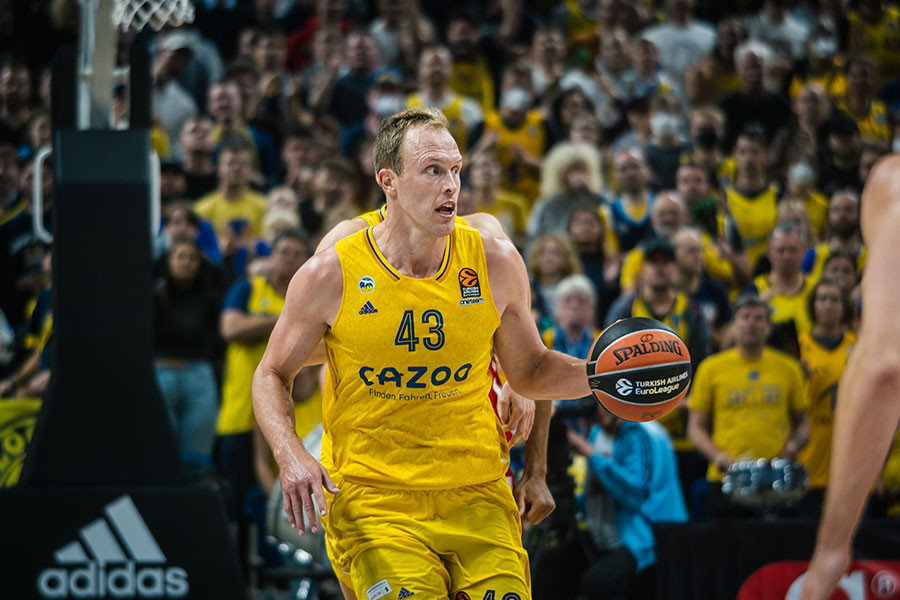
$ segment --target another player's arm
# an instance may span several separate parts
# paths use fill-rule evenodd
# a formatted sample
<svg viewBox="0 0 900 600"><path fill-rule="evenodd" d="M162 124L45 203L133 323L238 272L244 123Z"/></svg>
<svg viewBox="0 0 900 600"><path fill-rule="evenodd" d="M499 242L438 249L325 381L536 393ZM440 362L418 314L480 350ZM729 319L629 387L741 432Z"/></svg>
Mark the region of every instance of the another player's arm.
<svg viewBox="0 0 900 600"><path fill-rule="evenodd" d="M308 453L295 433L294 412L291 389L294 378L323 337L334 318L340 305L342 286L340 263L336 252L332 250L312 257L294 276L287 291L285 306L271 335L264 355L253 377L253 404L257 422L267 441L279 466L279 476L282 484L285 510L292 524L301 534L305 533L303 512L306 516L314 533L318 530L318 521L312 501L314 496L321 514L325 514L325 500L323 488L334 494L339 492L323 466Z"/></svg>
<svg viewBox="0 0 900 600"><path fill-rule="evenodd" d="M900 323L896 316L900 310L900 280L897 276L896 261L898 250L897 233L900 229L900 155L894 154L879 161L869 175L861 201L863 234L870 251L862 284L862 322L858 342L850 356L838 389L829 484L815 552L801 598L808 600L826 599L842 576L850 560L850 544L869 491L888 451L900 416Z"/></svg>
<svg viewBox="0 0 900 600"><path fill-rule="evenodd" d="M523 474L516 486L514 493L515 498L519 507L519 513L526 521L534 525L539 523L555 510L555 502L546 484L548 432L552 409L552 402L537 402L535 409L535 422L530 437L526 440L525 453L525 465Z"/></svg>
<svg viewBox="0 0 900 600"><path fill-rule="evenodd" d="M521 257L513 245L506 239L484 236L483 242L487 259L489 282L496 307L500 315L500 325L494 336L494 348L511 386L519 393L534 400L547 400L584 397L591 393L587 378L585 361L545 348L531 315L530 302L530 288L526 269Z"/></svg>

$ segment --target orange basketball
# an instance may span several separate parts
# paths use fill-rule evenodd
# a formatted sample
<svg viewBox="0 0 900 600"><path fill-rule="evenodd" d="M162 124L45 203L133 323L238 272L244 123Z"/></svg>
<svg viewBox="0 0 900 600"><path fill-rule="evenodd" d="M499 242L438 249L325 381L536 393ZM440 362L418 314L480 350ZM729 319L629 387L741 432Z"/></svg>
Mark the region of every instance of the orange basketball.
<svg viewBox="0 0 900 600"><path fill-rule="evenodd" d="M459 274L459 280L462 285L466 287L470 287L474 286L478 284L478 278L477 274L473 269L469 268L463 268Z"/></svg>
<svg viewBox="0 0 900 600"><path fill-rule="evenodd" d="M587 365L589 384L597 401L612 414L624 420L640 422L658 419L676 408L688 390L692 373L689 352L684 342L670 327L654 319L639 317L620 320L607 327L595 341L591 349Z"/></svg>

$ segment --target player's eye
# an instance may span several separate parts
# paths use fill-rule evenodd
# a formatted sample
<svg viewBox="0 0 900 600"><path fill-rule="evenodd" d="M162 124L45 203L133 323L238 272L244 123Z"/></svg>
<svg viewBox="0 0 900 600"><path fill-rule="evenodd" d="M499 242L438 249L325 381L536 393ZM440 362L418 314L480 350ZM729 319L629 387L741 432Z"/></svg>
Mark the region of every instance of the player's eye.
<svg viewBox="0 0 900 600"><path fill-rule="evenodd" d="M426 169L426 172L432 175L437 175L438 173L438 168L435 166L431 166Z"/></svg>

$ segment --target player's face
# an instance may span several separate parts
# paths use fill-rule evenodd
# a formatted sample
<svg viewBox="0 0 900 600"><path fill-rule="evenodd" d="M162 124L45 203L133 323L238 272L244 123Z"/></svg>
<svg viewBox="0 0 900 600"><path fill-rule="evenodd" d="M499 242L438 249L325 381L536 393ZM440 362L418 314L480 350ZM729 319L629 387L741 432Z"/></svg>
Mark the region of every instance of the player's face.
<svg viewBox="0 0 900 600"><path fill-rule="evenodd" d="M843 315L843 305L841 297L841 291L837 286L831 285L822 285L817 288L814 304L814 317L815 323L828 327L832 327L837 326L841 322Z"/></svg>
<svg viewBox="0 0 900 600"><path fill-rule="evenodd" d="M748 306L740 309L734 316L734 327L736 340L739 345L748 346L752 346L762 344L768 335L770 326L766 307Z"/></svg>
<svg viewBox="0 0 900 600"><path fill-rule="evenodd" d="M462 156L454 139L446 129L431 127L418 127L407 131L402 146L401 154L403 165L402 174L393 174L392 181L399 207L420 229L443 237L452 231L457 212Z"/></svg>

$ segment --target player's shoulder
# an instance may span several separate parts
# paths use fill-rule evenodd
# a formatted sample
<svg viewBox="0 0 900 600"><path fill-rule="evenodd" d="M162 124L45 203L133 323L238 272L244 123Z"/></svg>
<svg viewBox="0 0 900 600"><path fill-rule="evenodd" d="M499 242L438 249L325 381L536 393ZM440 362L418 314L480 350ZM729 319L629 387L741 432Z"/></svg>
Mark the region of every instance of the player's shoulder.
<svg viewBox="0 0 900 600"><path fill-rule="evenodd" d="M479 213L473 213L459 218L465 220L465 223L457 223L457 226L467 226L478 231L485 237L507 237L500 222L496 217L488 213L481 212Z"/></svg>
<svg viewBox="0 0 900 600"><path fill-rule="evenodd" d="M325 234L317 247L316 252L317 255L325 250L332 248L340 241L354 234L364 230L369 226L368 222L361 217L344 220L335 225L329 232Z"/></svg>

